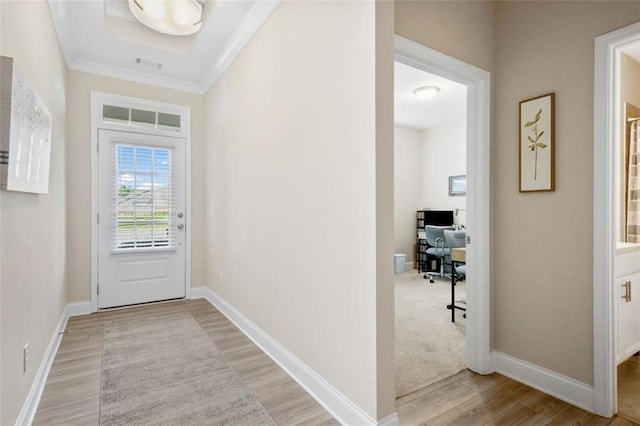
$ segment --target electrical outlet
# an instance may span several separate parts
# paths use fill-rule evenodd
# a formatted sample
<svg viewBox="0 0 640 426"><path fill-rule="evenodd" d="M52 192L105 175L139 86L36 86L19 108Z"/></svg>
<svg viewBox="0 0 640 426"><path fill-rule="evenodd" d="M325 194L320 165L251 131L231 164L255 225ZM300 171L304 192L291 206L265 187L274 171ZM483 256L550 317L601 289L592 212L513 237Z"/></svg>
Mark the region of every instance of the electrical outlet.
<svg viewBox="0 0 640 426"><path fill-rule="evenodd" d="M23 349L23 373L26 373L28 364L29 356L29 343L26 343Z"/></svg>

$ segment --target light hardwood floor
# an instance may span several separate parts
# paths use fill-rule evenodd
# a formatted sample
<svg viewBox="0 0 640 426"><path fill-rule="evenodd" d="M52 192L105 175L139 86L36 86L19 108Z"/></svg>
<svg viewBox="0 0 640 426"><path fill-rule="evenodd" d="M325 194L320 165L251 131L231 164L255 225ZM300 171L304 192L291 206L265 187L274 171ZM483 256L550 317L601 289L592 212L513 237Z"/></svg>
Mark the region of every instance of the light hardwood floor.
<svg viewBox="0 0 640 426"><path fill-rule="evenodd" d="M65 333L51 369L33 425L99 425L100 388L102 352L102 327L114 320L176 312L189 312L217 346L277 424L284 425L338 425L335 420L293 380L225 317L204 299L199 299L135 307L70 318ZM396 403L401 425L477 425L482 424L533 425L634 425L624 418L605 419L591 414L499 375L480 376L469 371L463 372L398 399ZM636 398L640 393L635 391Z"/></svg>
<svg viewBox="0 0 640 426"><path fill-rule="evenodd" d="M276 423L280 425L339 425L330 415L276 364L224 316L204 299L198 299L135 307L70 318L63 338L46 383L43 395L35 417L34 425L99 425L102 348L102 327L114 320L176 312L189 312L221 351L232 368L236 371Z"/></svg>
<svg viewBox="0 0 640 426"><path fill-rule="evenodd" d="M640 356L634 356L618 366L618 411L619 415L640 424Z"/></svg>
<svg viewBox="0 0 640 426"><path fill-rule="evenodd" d="M467 370L396 400L397 411L402 425L614 425L619 426L636 424L620 416L609 419L592 414L529 387L497 374L481 376Z"/></svg>

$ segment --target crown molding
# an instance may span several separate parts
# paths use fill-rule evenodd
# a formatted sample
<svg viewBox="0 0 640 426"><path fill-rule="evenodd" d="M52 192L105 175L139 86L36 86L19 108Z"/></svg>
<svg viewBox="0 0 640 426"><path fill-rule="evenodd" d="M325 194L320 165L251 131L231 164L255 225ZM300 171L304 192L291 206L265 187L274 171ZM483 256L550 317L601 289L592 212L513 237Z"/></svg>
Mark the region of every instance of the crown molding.
<svg viewBox="0 0 640 426"><path fill-rule="evenodd" d="M84 59L78 56L70 30L72 26L65 15L64 2L59 0L48 0L60 47L62 51L68 69L74 70L151 85L197 94L205 94L221 76L254 35L258 31L280 4L280 0L256 0L250 11L232 36L219 56L211 59L211 65L205 68L201 75L200 81L190 81L173 78Z"/></svg>
<svg viewBox="0 0 640 426"><path fill-rule="evenodd" d="M70 25L65 16L63 2L54 0L49 0L48 2L55 30L57 35L60 48L62 52L68 69L71 61L73 61L76 57L76 53L71 40L71 35L69 32Z"/></svg>
<svg viewBox="0 0 640 426"><path fill-rule="evenodd" d="M224 73L228 67L251 39L274 12L280 4L281 0L257 0L250 11L227 44L219 58L210 67L209 72L205 73L201 82L206 92Z"/></svg>
<svg viewBox="0 0 640 426"><path fill-rule="evenodd" d="M74 59L67 64L68 68L72 70L80 71L108 77L121 79L138 83L152 85L185 92L199 94L203 94L206 92L200 84L196 83L157 75L153 74L110 65L97 62L80 59Z"/></svg>

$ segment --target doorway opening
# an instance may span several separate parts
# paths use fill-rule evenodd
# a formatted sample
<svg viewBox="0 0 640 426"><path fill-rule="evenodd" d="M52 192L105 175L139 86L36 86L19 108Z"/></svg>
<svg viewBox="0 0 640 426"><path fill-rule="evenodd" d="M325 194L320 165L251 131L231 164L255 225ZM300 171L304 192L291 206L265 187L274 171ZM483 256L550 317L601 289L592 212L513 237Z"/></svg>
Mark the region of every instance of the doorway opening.
<svg viewBox="0 0 640 426"><path fill-rule="evenodd" d="M186 107L100 93L92 91L92 128L91 195L92 201L91 312L101 309L180 298L190 297L190 182L190 109Z"/></svg>
<svg viewBox="0 0 640 426"><path fill-rule="evenodd" d="M633 356L640 348L640 312L632 295L640 293L640 244L632 238L633 231L626 226L632 224L637 199L628 195L638 192L632 188L637 182L637 154L629 143L637 137L636 105L640 103L640 89L635 87L640 71L640 22L596 38L595 57L594 142L594 261L593 265L594 331L594 412L610 418L614 413L640 422L639 401L626 405L635 396L625 394L625 383L630 369L640 373L640 364ZM630 158L636 163L632 168L629 162Z"/></svg>
<svg viewBox="0 0 640 426"><path fill-rule="evenodd" d="M594 407L595 413L608 417L616 414L640 422L640 399L634 400L638 392L628 392L628 382L640 373L640 364L633 355L640 351L640 310L632 294L640 294L640 243L635 235L638 231L637 151L640 92L637 82L640 75L640 22L596 38L595 61L594 180Z"/></svg>
<svg viewBox="0 0 640 426"><path fill-rule="evenodd" d="M466 230L466 276L465 285L466 312L467 319L462 318L462 312L453 311L456 320L465 321L464 345L466 349L464 357L464 366L479 374L491 374L489 329L490 321L489 290L489 261L490 257L489 220L489 150L490 73L399 36L395 36L395 60L399 67L406 67L415 71L425 72L442 79L448 80L466 89L466 105L458 116L466 117L463 143L466 156L464 171L466 175L466 213L460 206L452 205L448 210L453 213L458 209L458 223L463 223ZM413 239L419 240L418 230L419 226L417 211L414 211L408 225L412 228ZM433 285L422 277L424 272L414 272L423 286ZM413 252L413 243L409 249L407 241L401 250L409 252L409 260ZM449 198L448 177L465 176L461 174L449 176L447 171L445 178L447 185L447 192L445 198ZM444 316L451 320L451 311L442 306ZM442 280L444 285L452 288L450 282ZM440 208L434 205L426 206L420 204L420 207ZM435 161L451 161L446 158ZM407 267L413 267L411 260Z"/></svg>
<svg viewBox="0 0 640 426"><path fill-rule="evenodd" d="M466 282L462 264L458 265L457 274L452 277L451 248L454 237L464 245L466 230L466 136L467 86L395 61L394 66L394 93L395 129L394 143L395 243L396 258L406 259L404 265L396 263L395 278L396 399L466 369ZM432 98L424 98L423 91L431 91Z"/></svg>

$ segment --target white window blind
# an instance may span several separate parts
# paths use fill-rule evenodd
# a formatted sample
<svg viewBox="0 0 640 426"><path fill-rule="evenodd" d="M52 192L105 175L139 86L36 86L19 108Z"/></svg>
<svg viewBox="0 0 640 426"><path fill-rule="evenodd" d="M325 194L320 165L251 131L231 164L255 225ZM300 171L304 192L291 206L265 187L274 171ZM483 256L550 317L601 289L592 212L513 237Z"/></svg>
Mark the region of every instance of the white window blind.
<svg viewBox="0 0 640 426"><path fill-rule="evenodd" d="M173 248L175 244L175 199L174 195L175 177L173 158L173 149L122 144L115 144L112 174L112 204L113 208L112 247L114 251L122 250L160 248Z"/></svg>

